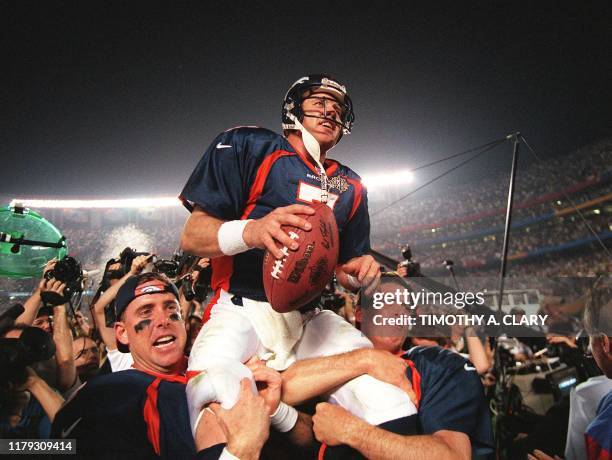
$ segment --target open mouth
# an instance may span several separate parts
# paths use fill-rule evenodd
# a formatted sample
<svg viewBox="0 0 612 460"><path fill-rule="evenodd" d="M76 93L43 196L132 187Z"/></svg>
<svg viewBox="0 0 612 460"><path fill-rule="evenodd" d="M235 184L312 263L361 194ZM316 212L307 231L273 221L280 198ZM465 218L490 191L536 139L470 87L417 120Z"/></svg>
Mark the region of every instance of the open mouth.
<svg viewBox="0 0 612 460"><path fill-rule="evenodd" d="M170 346L176 341L176 337L174 336L169 335L158 338L153 344L153 346L158 349L162 349L166 348Z"/></svg>
<svg viewBox="0 0 612 460"><path fill-rule="evenodd" d="M332 131L336 130L335 129L335 125L333 122L326 120L325 120L321 122L321 125L327 128Z"/></svg>

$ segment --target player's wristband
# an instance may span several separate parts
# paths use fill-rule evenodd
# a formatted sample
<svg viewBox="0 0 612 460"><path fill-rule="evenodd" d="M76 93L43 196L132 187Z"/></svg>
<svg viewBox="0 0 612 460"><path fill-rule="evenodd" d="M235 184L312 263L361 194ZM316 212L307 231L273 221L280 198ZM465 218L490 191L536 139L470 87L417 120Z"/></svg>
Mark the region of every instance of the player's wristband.
<svg viewBox="0 0 612 460"><path fill-rule="evenodd" d="M239 460L239 458L230 453L227 449L227 447L225 447L222 452L220 456L219 455L218 460Z"/></svg>
<svg viewBox="0 0 612 460"><path fill-rule="evenodd" d="M271 415L271 424L277 431L282 432L287 432L291 430L295 425L298 417L298 413L296 409L282 402L280 402L278 407L274 414Z"/></svg>
<svg viewBox="0 0 612 460"><path fill-rule="evenodd" d="M230 256L244 252L251 248L245 243L242 235L245 227L252 220L235 220L223 223L219 229L218 234L218 244L223 254Z"/></svg>

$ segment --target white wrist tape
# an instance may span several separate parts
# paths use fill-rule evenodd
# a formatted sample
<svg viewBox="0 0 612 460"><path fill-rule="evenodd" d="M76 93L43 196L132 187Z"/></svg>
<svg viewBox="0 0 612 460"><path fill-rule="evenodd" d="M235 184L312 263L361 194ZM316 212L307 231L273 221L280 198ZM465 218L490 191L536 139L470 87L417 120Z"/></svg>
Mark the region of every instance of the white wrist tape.
<svg viewBox="0 0 612 460"><path fill-rule="evenodd" d="M252 220L236 220L223 223L219 229L218 234L218 243L221 250L225 255L230 256L247 251L250 247L245 243L242 235L245 227Z"/></svg>
<svg viewBox="0 0 612 460"><path fill-rule="evenodd" d="M350 285L356 288L361 288L361 284L356 277L353 276L349 274L347 274L347 280Z"/></svg>
<svg viewBox="0 0 612 460"><path fill-rule="evenodd" d="M298 413L296 409L282 402L281 401L278 407L274 414L271 415L271 424L277 431L282 432L287 432L291 430L295 425L298 417Z"/></svg>
<svg viewBox="0 0 612 460"><path fill-rule="evenodd" d="M222 452L218 459L219 460L239 460L239 458L230 453L227 449L227 447L225 447Z"/></svg>

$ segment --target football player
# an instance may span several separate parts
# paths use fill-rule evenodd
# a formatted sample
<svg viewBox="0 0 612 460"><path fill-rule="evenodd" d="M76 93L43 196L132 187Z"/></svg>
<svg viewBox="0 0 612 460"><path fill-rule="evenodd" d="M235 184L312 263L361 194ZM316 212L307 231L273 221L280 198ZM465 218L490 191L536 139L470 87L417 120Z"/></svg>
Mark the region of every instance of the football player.
<svg viewBox="0 0 612 460"><path fill-rule="evenodd" d="M309 224L300 216L314 213L308 204L322 201L332 209L338 225L340 240L338 279L344 286L372 288L380 276L379 265L368 255L370 230L366 191L358 175L346 166L328 158L328 153L343 136L350 133L354 120L353 105L344 85L328 75L310 75L295 82L286 94L282 109L283 136L262 128L248 127L235 128L220 134L212 143L189 178L179 198L191 213L181 236L181 247L187 252L212 259L212 286L216 293L204 315L205 323L193 346L189 361L191 376L187 389L192 428L196 426L202 407L210 401L220 401L227 409L235 403L241 377L250 377L250 371L242 364L255 355L267 360L267 364L277 370L284 370L297 359L329 355L372 346L358 331L332 312L307 307L285 314L276 313L267 302L262 281L262 262L265 248L280 259L283 255L278 246L295 250L299 245L280 226L288 225L310 230ZM406 394L398 388L368 376L360 376L332 393L331 398L372 423L377 424L414 414L417 410ZM284 406L272 420L272 425L281 431L290 430L298 415L293 408ZM222 388L211 388L201 371L227 374L227 384Z"/></svg>
<svg viewBox="0 0 612 460"><path fill-rule="evenodd" d="M396 321L410 313L404 304L395 303L367 313L360 307L356 309L356 318L361 324L361 329L372 342L376 349L404 359L418 408L418 414L376 426L354 416L341 407L325 403L318 404L313 420L314 434L323 444L319 452L319 459L374 458L441 458L466 459L491 453L493 449L491 421L482 385L473 364L457 353L435 346L417 346L405 352L402 348L410 328L407 322ZM291 388L283 396L288 401L303 402L319 393L328 391L343 382L347 375L343 374L345 358L355 354L346 353L340 355L297 362L283 376L283 388ZM394 292L405 287L400 277L392 273L384 274L378 292ZM345 371L359 372L359 366L353 365ZM384 324L381 319L395 320Z"/></svg>

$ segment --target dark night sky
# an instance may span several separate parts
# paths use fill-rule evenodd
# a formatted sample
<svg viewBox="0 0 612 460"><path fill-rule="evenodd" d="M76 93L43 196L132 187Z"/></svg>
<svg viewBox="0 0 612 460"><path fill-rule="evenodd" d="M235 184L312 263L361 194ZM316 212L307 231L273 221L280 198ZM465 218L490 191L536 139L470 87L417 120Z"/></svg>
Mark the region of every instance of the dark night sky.
<svg viewBox="0 0 612 460"><path fill-rule="evenodd" d="M329 155L363 172L413 166L489 141L519 129L544 156L558 154L612 134L611 60L612 18L609 2L493 1L441 3L423 7L424 2L374 2L368 7L356 7L357 2L303 2L290 9L287 2L209 2L186 6L152 6L152 2L46 2L3 1L1 6L0 147L2 151L0 195L109 196L177 194L200 156L217 132L239 125L258 125L279 131L281 99L290 84L302 75L326 71L346 82L356 107L355 130ZM509 146L461 173L455 180L465 180L509 165Z"/></svg>

